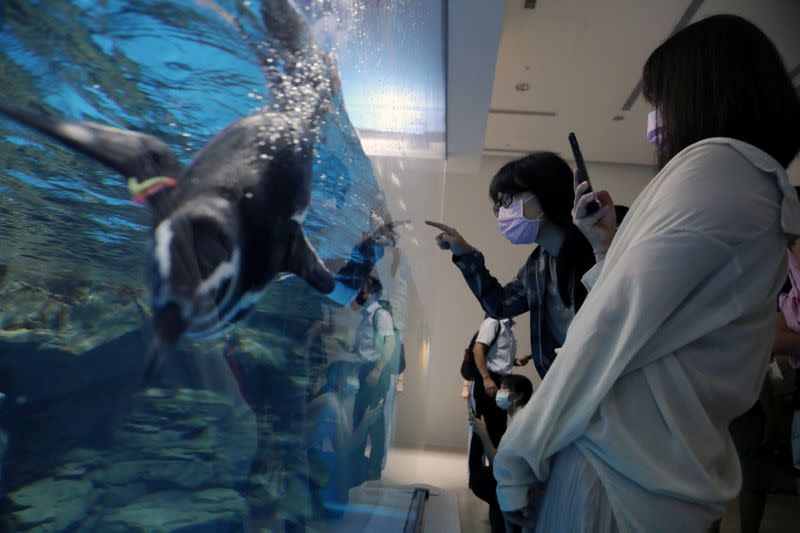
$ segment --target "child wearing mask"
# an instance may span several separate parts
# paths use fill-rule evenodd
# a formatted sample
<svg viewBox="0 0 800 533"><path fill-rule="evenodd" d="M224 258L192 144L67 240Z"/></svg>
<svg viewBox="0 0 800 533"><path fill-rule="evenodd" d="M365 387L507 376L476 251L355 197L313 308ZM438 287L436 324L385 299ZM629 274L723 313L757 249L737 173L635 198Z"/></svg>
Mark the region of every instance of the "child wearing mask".
<svg viewBox="0 0 800 533"><path fill-rule="evenodd" d="M470 471L469 486L475 495L488 503L490 507L490 521L492 533L515 532L520 528L505 523L497 499L496 491L497 483L493 474L492 466L496 452L496 447L490 435L486 422L483 417L478 417L471 408L468 413L471 427L482 443L489 465L471 465ZM530 399L533 393L533 387L531 381L525 376L510 374L502 378L501 385L496 394L494 399L498 408L506 412L512 423L515 415Z"/></svg>

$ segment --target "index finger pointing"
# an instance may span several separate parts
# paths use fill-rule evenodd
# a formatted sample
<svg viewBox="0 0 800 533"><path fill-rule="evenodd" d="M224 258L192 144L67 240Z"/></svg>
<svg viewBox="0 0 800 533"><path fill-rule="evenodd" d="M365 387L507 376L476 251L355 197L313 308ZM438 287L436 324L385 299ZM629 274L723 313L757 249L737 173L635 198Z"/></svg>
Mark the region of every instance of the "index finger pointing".
<svg viewBox="0 0 800 533"><path fill-rule="evenodd" d="M445 224L437 222L430 221L426 221L425 224L438 229L445 232L446 233L451 234L455 232L455 230Z"/></svg>

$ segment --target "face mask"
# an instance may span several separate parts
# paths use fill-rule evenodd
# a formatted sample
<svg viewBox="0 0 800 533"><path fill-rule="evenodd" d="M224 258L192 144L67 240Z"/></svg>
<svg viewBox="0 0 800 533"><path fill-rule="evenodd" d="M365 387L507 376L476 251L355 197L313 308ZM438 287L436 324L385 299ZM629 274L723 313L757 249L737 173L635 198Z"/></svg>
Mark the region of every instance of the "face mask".
<svg viewBox="0 0 800 533"><path fill-rule="evenodd" d="M648 114L647 127L647 136L648 140L653 146L658 147L660 140L662 124L660 115L655 109Z"/></svg>
<svg viewBox="0 0 800 533"><path fill-rule="evenodd" d="M360 389L360 383L358 378L354 376L347 377L345 392L349 395L354 395L358 393Z"/></svg>
<svg viewBox="0 0 800 533"><path fill-rule="evenodd" d="M509 398L510 391L506 389L500 389L496 394L495 401L496 399L496 405L503 410L507 410L511 406L511 402Z"/></svg>
<svg viewBox="0 0 800 533"><path fill-rule="evenodd" d="M534 197L532 197L512 203L509 207L501 207L498 212L498 223L501 233L513 244L533 244L537 238L541 223L541 216L535 220L527 219L523 214L524 203Z"/></svg>

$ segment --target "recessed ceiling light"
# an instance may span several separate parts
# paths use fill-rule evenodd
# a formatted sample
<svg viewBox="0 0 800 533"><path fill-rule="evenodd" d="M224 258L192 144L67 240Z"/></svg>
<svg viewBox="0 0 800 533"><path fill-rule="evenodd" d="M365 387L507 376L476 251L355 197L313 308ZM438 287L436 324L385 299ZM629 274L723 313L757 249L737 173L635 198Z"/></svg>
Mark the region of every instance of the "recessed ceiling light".
<svg viewBox="0 0 800 533"><path fill-rule="evenodd" d="M529 84L524 82L520 82L515 85L515 89L520 92L525 92L529 90L530 89L530 85Z"/></svg>

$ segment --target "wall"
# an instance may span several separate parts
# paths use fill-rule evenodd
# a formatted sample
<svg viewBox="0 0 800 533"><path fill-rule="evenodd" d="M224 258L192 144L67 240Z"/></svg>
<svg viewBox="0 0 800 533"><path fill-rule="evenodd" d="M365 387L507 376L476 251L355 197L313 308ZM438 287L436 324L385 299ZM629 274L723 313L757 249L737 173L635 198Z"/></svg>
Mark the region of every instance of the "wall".
<svg viewBox="0 0 800 533"><path fill-rule="evenodd" d="M424 335L430 335L430 355L423 372L418 357L416 369L410 369L405 392L399 395L393 443L403 446L427 446L463 449L466 445L466 405L460 395L462 383L458 370L464 347L482 320L483 312L465 284L459 271L451 262L449 253L438 250L433 242L437 231L429 227L420 233L417 225L419 246L414 246L416 273L425 289L419 291L419 306L425 313ZM488 196L488 185L495 172L511 158L503 157L483 157L479 172L465 173L446 171L444 177L443 221L459 230L467 240L486 255L488 268L501 282L510 281L531 251L531 247L511 245L499 234ZM629 204L654 174L650 167L588 163L595 187L609 190L617 203ZM517 334L520 352L530 353L528 314L518 318ZM529 365L521 371L538 383L533 366ZM425 218L439 219L439 213L431 211ZM424 264L417 263L423 257Z"/></svg>

